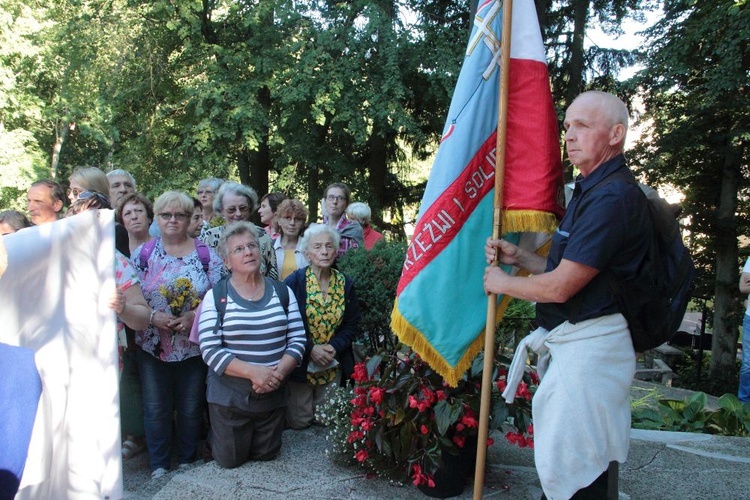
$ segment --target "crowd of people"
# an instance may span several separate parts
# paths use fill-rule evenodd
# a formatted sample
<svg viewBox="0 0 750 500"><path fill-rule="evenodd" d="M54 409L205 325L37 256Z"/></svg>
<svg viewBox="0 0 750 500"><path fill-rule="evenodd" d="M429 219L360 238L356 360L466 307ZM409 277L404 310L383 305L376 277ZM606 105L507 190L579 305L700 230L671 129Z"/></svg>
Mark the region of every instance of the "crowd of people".
<svg viewBox="0 0 750 500"><path fill-rule="evenodd" d="M0 230L4 235L94 209L115 210L115 289L109 302L118 319L122 455L126 460L147 449L153 479L165 475L174 464L182 468L199 458L212 458L225 467L236 467L249 460L272 460L279 452L284 428L301 429L316 424L315 409L335 385L347 383L353 370L352 344L359 330L360 308L352 280L335 267L336 259L351 249L370 248L384 237L370 226L371 211L365 203L350 203L351 191L344 183L333 183L323 192L323 222L308 224L308 210L303 202L273 191L260 198L250 186L215 178L201 179L193 196L181 191L167 191L152 201L137 189L136 179L121 168L105 173L95 166L73 170L66 189L55 181L39 180L27 191L27 214L11 210L0 212ZM260 226L249 221L257 213Z"/></svg>

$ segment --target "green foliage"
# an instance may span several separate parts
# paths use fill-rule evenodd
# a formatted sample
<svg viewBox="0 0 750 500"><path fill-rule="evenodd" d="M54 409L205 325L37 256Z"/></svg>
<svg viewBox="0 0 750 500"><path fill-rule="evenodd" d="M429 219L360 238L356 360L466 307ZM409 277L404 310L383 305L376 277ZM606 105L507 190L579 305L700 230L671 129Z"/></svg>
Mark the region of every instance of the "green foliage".
<svg viewBox="0 0 750 500"><path fill-rule="evenodd" d="M709 371L712 355L710 352L704 352L701 364L700 379L698 376L698 352L690 349L684 349L683 354L675 363L674 367L675 377L673 384L677 387L683 388L695 391L702 391L715 396L719 396L729 391L736 393L738 386L738 375L740 361L736 359L734 369L726 371L722 377L709 377Z"/></svg>
<svg viewBox="0 0 750 500"><path fill-rule="evenodd" d="M632 411L632 424L634 428L715 434L746 437L750 435L750 404L741 402L734 394L724 394L719 400L719 409L714 410L707 407L707 394L699 392L683 400L665 399L659 400L657 409L647 406L635 407Z"/></svg>
<svg viewBox="0 0 750 500"><path fill-rule="evenodd" d="M381 240L370 251L359 249L347 252L338 262L338 268L348 276L354 280L362 311L361 327L364 334L367 355L371 356L381 347L392 347L394 342L390 326L390 319L407 247L404 242L389 242Z"/></svg>
<svg viewBox="0 0 750 500"><path fill-rule="evenodd" d="M495 338L495 343L498 350L502 351L506 349L513 351L523 337L525 337L531 330L531 323L535 318L535 306L530 302L514 298L513 297L510 301L501 321L497 326Z"/></svg>
<svg viewBox="0 0 750 500"><path fill-rule="evenodd" d="M331 403L324 405L318 416L329 428L329 440L334 440L333 447L335 453L343 455L342 460L355 460L364 468L381 476L404 482L410 479L416 485L425 484L441 465L443 453L458 454L477 433L484 357L480 354L474 361L472 367L453 388L446 385L441 377L415 353L398 349L381 351L366 362L357 364L352 378L355 383L352 397L337 406ZM504 421L492 418L490 423L495 429ZM498 395L494 389L493 398Z"/></svg>

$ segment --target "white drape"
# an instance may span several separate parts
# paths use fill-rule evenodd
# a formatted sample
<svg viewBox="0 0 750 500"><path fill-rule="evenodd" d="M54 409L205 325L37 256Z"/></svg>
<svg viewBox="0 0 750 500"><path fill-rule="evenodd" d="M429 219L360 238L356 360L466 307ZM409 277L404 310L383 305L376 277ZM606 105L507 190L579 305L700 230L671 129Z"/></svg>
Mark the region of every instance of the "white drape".
<svg viewBox="0 0 750 500"><path fill-rule="evenodd" d="M32 349L43 383L43 389L18 499L102 498L119 499L123 497L120 447L117 354L114 313L107 307L108 299L114 286L114 224L112 210L86 211L74 217L27 229L4 237L8 258L7 270L0 280L0 342Z"/></svg>

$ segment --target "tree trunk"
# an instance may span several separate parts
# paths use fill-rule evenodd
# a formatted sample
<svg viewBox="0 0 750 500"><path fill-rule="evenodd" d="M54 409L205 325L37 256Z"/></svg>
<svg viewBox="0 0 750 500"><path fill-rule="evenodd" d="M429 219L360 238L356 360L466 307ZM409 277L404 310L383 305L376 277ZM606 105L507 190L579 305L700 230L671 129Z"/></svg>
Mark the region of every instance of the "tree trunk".
<svg viewBox="0 0 750 500"><path fill-rule="evenodd" d="M583 89L584 77L583 79L585 55L584 42L588 18L590 0L574 0L572 4L574 17L574 29L570 41L570 61L568 67L568 83L565 93L565 100L564 105L566 109L580 93ZM573 169L570 167L564 169L564 183L573 182ZM567 151L563 156L567 159Z"/></svg>
<svg viewBox="0 0 750 500"><path fill-rule="evenodd" d="M717 232L716 243L716 271L712 352L710 371L710 377L712 381L730 380L736 377L736 362L739 319L737 297L738 267L737 224L736 217L740 176L741 158L736 146L732 144L735 138L732 133L728 133L723 169L716 227Z"/></svg>
<svg viewBox="0 0 750 500"><path fill-rule="evenodd" d="M53 146L50 169L50 176L52 180L57 179L60 160L61 149L67 137L70 127L68 120L58 120L55 126L55 142Z"/></svg>
<svg viewBox="0 0 750 500"><path fill-rule="evenodd" d="M378 222L382 219L381 215L381 207L385 206L387 202L387 194L385 191L385 184L388 171L387 148L386 142L382 135L382 131L381 127L375 126L369 139L368 144L368 159L367 163L369 172L368 185L370 191L367 202L370 206L374 216L374 220Z"/></svg>

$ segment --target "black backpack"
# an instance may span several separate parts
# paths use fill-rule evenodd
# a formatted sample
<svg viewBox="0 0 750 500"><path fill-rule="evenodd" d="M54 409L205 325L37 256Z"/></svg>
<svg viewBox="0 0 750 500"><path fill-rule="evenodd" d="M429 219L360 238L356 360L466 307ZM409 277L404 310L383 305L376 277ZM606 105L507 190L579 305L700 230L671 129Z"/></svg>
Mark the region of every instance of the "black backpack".
<svg viewBox="0 0 750 500"><path fill-rule="evenodd" d="M654 189L642 184L638 184L647 200L652 224L653 238L641 268L637 272L635 278L630 280L620 280L609 274L610 285L621 312L627 321L635 351L639 353L652 349L670 340L679 328L692 295L695 267L690 255L683 242L677 216L680 212L659 196ZM617 180L636 183L627 169L611 174L588 192Z"/></svg>

